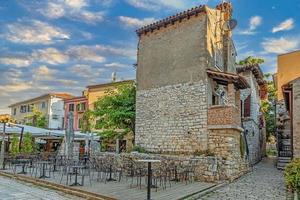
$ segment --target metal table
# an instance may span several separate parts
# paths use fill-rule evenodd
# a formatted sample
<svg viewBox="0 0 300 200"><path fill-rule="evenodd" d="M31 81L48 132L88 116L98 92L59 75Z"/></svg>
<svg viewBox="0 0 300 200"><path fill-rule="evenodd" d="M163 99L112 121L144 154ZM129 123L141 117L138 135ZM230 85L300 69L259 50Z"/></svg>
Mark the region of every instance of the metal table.
<svg viewBox="0 0 300 200"><path fill-rule="evenodd" d="M82 165L78 166L80 165L76 165L74 166L70 166L70 168L72 168L74 172L75 176L75 182L69 186L84 186L82 184L78 183L78 173L79 175L78 170L81 169L85 168L85 166L80 166Z"/></svg>
<svg viewBox="0 0 300 200"><path fill-rule="evenodd" d="M154 163L159 163L162 161L158 160L154 160L147 159L143 160L138 160L138 162L147 162L148 164L148 176L147 191L147 200L151 200L151 195L152 179L152 173L151 164Z"/></svg>
<svg viewBox="0 0 300 200"><path fill-rule="evenodd" d="M17 174L27 174L27 172L25 170L25 165L30 162L30 159L17 159L18 162L22 164L22 171Z"/></svg>
<svg viewBox="0 0 300 200"><path fill-rule="evenodd" d="M42 165L42 175L38 178L42 179L40 178L51 178L47 176L46 175L45 170L46 172L46 166L47 164L51 164L51 162L47 161L39 161L36 163Z"/></svg>

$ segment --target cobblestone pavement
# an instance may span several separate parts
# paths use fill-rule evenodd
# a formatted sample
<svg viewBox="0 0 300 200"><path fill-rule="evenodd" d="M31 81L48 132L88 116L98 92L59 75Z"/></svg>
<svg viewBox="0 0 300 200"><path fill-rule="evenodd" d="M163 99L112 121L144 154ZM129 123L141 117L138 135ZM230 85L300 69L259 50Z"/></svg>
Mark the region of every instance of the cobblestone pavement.
<svg viewBox="0 0 300 200"><path fill-rule="evenodd" d="M17 181L12 179L1 177L0 178L0 200L80 200L80 198L75 197L67 195L63 193L56 192L56 191L40 187L30 184L22 182Z"/></svg>
<svg viewBox="0 0 300 200"><path fill-rule="evenodd" d="M276 169L274 165L275 159L273 158L266 158L254 167L252 172L237 180L237 181L230 184L199 199L202 200L282 200L286 199L285 189L283 176L283 172Z"/></svg>

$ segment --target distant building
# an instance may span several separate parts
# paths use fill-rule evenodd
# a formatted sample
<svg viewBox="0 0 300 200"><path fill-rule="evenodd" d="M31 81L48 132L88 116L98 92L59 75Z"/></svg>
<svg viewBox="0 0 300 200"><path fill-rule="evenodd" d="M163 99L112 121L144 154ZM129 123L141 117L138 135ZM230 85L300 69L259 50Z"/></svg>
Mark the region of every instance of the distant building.
<svg viewBox="0 0 300 200"><path fill-rule="evenodd" d="M261 106L261 100L265 100L267 97L267 85L264 79L263 73L259 66L260 65L248 65L244 66L237 66L237 72L245 77L249 83L250 87L241 91L241 113L243 129L244 129L246 137L246 141L248 146L249 156L249 160L252 165L258 162L265 156L266 150L266 135L265 122L264 117L261 111L260 104Z"/></svg>
<svg viewBox="0 0 300 200"><path fill-rule="evenodd" d="M45 116L47 120L47 128L52 129L62 129L63 127L64 115L64 100L73 97L73 96L67 93L51 93L47 94L30 99L15 103L9 106L11 110L11 116L19 123L24 124L28 122L28 119L25 117L32 113L33 106L39 109Z"/></svg>
<svg viewBox="0 0 300 200"><path fill-rule="evenodd" d="M81 130L83 121L82 120L83 116L85 111L88 110L88 100L86 97L82 96L80 97L76 97L69 99L67 99L63 102L65 103L64 110L65 111L64 118L64 129L66 126L68 113L71 112L73 112L74 116L73 127L74 131L78 131Z"/></svg>
<svg viewBox="0 0 300 200"><path fill-rule="evenodd" d="M109 92L109 90L114 90L119 86L123 84L127 84L135 82L132 80L127 80L125 81L114 82L101 84L87 86L87 89L83 92L86 97L88 100L88 104L89 109L94 110L94 103L99 99L107 95L107 92Z"/></svg>

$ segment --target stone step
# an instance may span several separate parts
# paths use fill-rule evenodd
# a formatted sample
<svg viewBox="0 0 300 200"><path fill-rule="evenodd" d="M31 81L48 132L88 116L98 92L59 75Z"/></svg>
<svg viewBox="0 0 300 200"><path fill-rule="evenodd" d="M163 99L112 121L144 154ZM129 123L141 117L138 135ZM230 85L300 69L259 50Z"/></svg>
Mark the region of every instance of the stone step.
<svg viewBox="0 0 300 200"><path fill-rule="evenodd" d="M284 170L286 166L288 163L277 163L277 169L279 169Z"/></svg>
<svg viewBox="0 0 300 200"><path fill-rule="evenodd" d="M292 158L291 160L291 157L278 157L278 162L291 162Z"/></svg>

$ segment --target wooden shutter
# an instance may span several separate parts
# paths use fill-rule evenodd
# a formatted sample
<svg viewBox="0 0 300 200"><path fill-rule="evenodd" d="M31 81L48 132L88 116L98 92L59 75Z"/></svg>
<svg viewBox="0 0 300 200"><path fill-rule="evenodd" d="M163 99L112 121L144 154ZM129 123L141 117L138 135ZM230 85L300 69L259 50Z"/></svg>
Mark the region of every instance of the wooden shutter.
<svg viewBox="0 0 300 200"><path fill-rule="evenodd" d="M250 117L251 113L251 94L245 99L244 104L244 117Z"/></svg>

